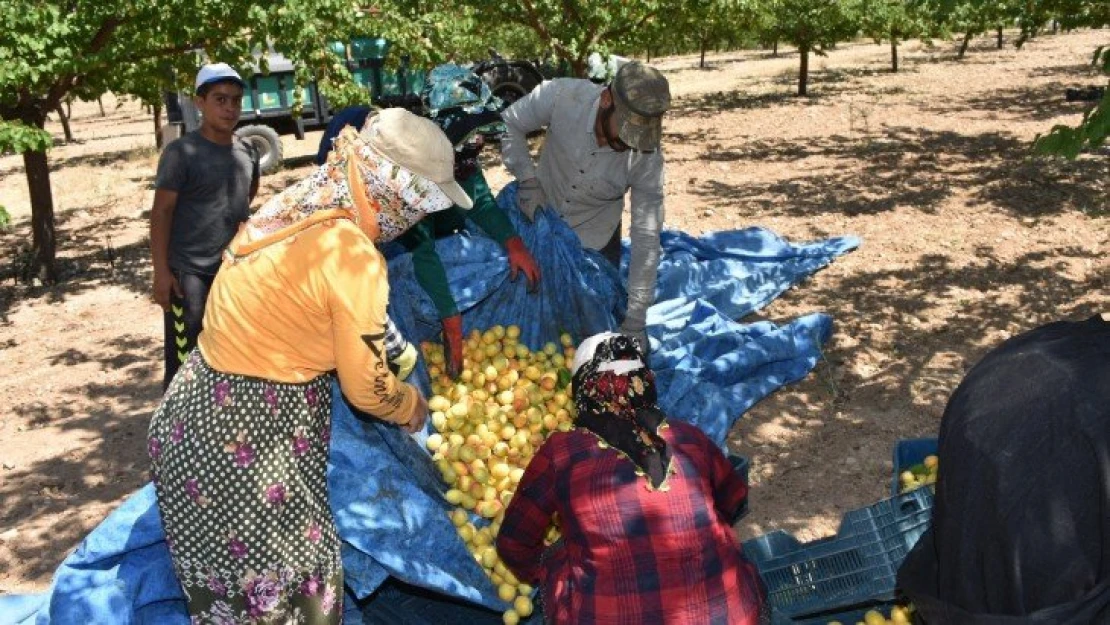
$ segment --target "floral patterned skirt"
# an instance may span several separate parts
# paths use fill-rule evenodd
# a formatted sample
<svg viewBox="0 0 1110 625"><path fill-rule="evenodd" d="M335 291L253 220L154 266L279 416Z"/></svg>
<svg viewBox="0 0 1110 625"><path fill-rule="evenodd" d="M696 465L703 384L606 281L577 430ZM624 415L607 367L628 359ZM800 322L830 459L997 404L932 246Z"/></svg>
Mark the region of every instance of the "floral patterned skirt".
<svg viewBox="0 0 1110 625"><path fill-rule="evenodd" d="M159 509L178 580L183 585L193 623L340 623L342 607L342 572L338 538L328 503L326 473L330 436L330 376L325 375L303 384L288 384L216 372L195 349L173 380L152 421L148 442Z"/></svg>

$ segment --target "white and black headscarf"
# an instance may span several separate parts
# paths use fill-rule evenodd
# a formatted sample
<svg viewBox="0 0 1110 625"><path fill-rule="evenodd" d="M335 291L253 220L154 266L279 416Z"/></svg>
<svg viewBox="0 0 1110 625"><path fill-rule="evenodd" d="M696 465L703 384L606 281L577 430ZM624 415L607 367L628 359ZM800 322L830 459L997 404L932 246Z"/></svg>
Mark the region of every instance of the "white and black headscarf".
<svg viewBox="0 0 1110 625"><path fill-rule="evenodd" d="M658 408L654 374L644 363L643 353L635 339L616 333L602 333L589 338L578 347L572 369L572 389L577 411L576 426L591 432L605 443L621 452L633 462L655 489L662 485L669 471L670 453L660 431L666 427L666 415Z"/></svg>

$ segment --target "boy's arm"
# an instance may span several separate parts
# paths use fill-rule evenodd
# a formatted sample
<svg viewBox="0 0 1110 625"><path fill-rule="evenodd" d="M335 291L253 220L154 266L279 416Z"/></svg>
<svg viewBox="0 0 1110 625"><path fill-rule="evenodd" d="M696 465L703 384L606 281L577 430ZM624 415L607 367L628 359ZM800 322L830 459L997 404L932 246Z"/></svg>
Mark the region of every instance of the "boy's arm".
<svg viewBox="0 0 1110 625"><path fill-rule="evenodd" d="M170 309L171 292L179 297L183 295L180 287L169 266L169 246L173 215L178 195L176 191L159 188L155 192L151 215L150 237L153 266L153 294L155 302L166 311Z"/></svg>

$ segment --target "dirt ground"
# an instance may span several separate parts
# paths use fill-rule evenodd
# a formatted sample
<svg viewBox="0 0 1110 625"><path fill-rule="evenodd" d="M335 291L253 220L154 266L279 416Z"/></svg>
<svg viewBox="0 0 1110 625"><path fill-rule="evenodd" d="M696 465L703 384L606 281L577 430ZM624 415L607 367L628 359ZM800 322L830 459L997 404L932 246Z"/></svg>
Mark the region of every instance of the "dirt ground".
<svg viewBox="0 0 1110 625"><path fill-rule="evenodd" d="M1109 309L1110 160L1104 153L1065 163L1029 159L1029 141L1056 123L1077 123L1085 105L1063 101L1065 87L1106 83L1087 64L1095 47L1110 43L1108 30L1036 38L1020 51L978 39L963 61L955 60L955 44L904 45L901 72L889 72L887 46L847 44L814 62L810 98L792 98L798 55L751 52L715 55L708 70L696 70L696 57L662 59L677 101L665 124L668 226L696 233L760 225L796 241L851 233L863 238L862 246L771 304L757 318L781 322L816 310L832 314L837 329L816 372L760 403L740 420L730 439L733 449L752 458L752 512L736 529L745 538L781 527L807 540L834 532L842 512L880 499L889 489L892 447L898 439L935 433L949 392L984 352L1007 337L1053 319L1080 319ZM131 103L118 107L109 97L104 118L93 103L74 106L76 142L50 151L63 283L52 288L20 283L14 278L26 262L30 238L27 192L20 158L0 157L0 202L13 214L14 228L0 235L0 411L0 593L44 590L61 559L126 496L148 480L144 433L160 393L162 315L149 298L148 222L155 162L151 119ZM285 170L265 179L261 200L303 175L320 134L301 142L287 137ZM489 179L496 191L509 179L496 161Z"/></svg>

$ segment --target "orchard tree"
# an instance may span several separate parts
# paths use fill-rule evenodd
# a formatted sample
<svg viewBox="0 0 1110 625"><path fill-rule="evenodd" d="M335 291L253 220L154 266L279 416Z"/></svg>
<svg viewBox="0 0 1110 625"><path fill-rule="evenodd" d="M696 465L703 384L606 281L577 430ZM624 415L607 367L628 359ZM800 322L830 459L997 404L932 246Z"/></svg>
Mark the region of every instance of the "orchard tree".
<svg viewBox="0 0 1110 625"><path fill-rule="evenodd" d="M1019 18L1019 25L1023 29L1019 43L1032 36L1049 21L1059 25L1068 30L1080 27L1088 27L1099 28L1110 24L1110 3L1105 0L1024 0L1019 2L1021 10Z"/></svg>
<svg viewBox="0 0 1110 625"><path fill-rule="evenodd" d="M826 56L826 50L837 43L851 38L859 31L855 13L855 2L842 2L838 0L767 0L772 17L776 34L783 40L796 46L799 52L800 60L798 96L806 96L808 89L809 57L811 53L820 56Z"/></svg>
<svg viewBox="0 0 1110 625"><path fill-rule="evenodd" d="M599 2L592 0L522 0L511 2L500 0L457 0L458 4L471 7L481 15L483 23L495 27L504 24L515 24L531 29L543 47L568 63L576 76L586 76L588 55L592 52L620 51L621 46L635 44L639 31L653 18L658 16L668 21L686 11L687 3L676 0L623 0L619 2Z"/></svg>
<svg viewBox="0 0 1110 625"><path fill-rule="evenodd" d="M349 0L291 0L279 3L238 0L9 0L0 6L0 117L0 150L22 153L31 202L35 276L47 283L56 282L54 216L47 151L53 140L44 129L47 115L73 94L91 100L110 90L132 94L149 101L163 88L170 87L171 69L185 84L198 68L198 57L191 51L204 51L209 57L247 69L254 59L251 51L268 49L270 42L298 65L298 78L304 82L315 76L320 79L325 93L352 89L349 75L338 58L327 52L326 42L359 34L383 34L407 46L421 62L432 52L415 43L419 28L387 10L368 15Z"/></svg>
<svg viewBox="0 0 1110 625"><path fill-rule="evenodd" d="M999 0L988 2L977 0L962 0L948 4L951 8L941 19L948 31L964 33L957 56L960 60L964 57L972 39L993 29L997 31L997 44L1000 49L1003 44L1003 27L1017 18L1020 12L1019 3L1024 0Z"/></svg>
<svg viewBox="0 0 1110 625"><path fill-rule="evenodd" d="M668 19L659 21L669 26L668 31L672 37L676 31L685 32L692 39L699 52L699 68L705 69L706 52L710 45L723 41L735 40L737 32L749 30L754 20L754 0L693 0L686 3L683 12L677 16L677 22Z"/></svg>
<svg viewBox="0 0 1110 625"><path fill-rule="evenodd" d="M892 71L897 73L899 65L898 48L900 42L910 39L932 37L935 33L931 18L922 0L864 0L858 5L860 26L864 34L872 38L878 43L887 40L890 45Z"/></svg>

